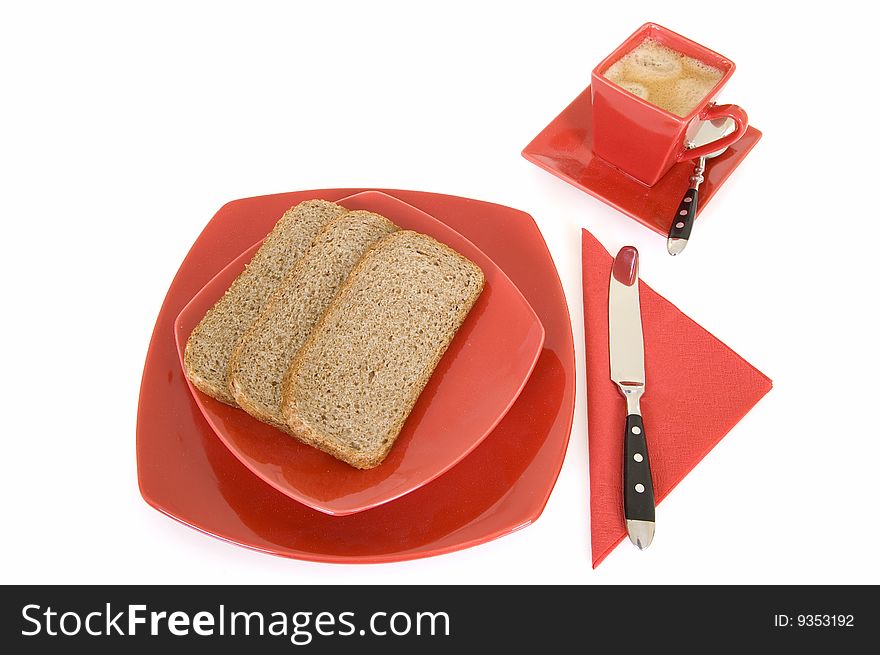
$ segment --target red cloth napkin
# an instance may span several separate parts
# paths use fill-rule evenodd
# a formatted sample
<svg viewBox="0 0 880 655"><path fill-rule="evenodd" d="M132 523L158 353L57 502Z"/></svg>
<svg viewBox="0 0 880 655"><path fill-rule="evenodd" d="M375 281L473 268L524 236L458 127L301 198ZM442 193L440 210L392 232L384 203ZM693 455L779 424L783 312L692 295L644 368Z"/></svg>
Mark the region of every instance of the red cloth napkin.
<svg viewBox="0 0 880 655"><path fill-rule="evenodd" d="M645 346L646 392L641 404L646 430L656 501L660 502L772 387L772 381L640 280L640 298ZM597 566L625 536L622 492L624 400L610 377L608 325L608 289L613 258L592 234L583 229L582 244L582 265L585 326L593 568Z"/></svg>

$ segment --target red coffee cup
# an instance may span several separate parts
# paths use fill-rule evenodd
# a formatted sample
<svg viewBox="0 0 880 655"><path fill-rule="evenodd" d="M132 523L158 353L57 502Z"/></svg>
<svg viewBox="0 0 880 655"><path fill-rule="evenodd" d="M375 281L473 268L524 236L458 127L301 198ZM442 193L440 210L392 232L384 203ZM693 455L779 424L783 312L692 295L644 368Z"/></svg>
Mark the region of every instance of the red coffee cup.
<svg viewBox="0 0 880 655"><path fill-rule="evenodd" d="M647 23L641 27L593 70L591 89L593 109L593 151L600 157L644 184L652 187L675 163L700 157L728 147L744 135L748 124L747 113L741 108L733 104L716 105L714 100L733 74L735 67L733 62L717 53L657 24ZM653 105L605 78L603 72L646 39L650 38L671 49L699 60L722 71L722 77L702 101L686 116L682 117ZM694 134L702 121L729 118L735 122L735 131L711 143L692 149L687 148L688 137Z"/></svg>

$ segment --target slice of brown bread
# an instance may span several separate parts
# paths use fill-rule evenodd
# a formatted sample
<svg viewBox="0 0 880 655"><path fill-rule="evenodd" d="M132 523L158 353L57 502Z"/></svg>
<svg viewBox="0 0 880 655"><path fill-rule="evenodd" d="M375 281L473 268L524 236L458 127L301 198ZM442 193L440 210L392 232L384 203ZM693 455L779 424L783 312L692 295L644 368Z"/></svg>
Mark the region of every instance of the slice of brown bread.
<svg viewBox="0 0 880 655"><path fill-rule="evenodd" d="M281 388L284 375L292 360L351 271L367 250L382 238L399 229L382 215L356 209L339 217L325 227L270 298L259 317L240 341L230 360L228 375L229 390L240 407L258 419L283 429L287 427L281 413Z"/></svg>
<svg viewBox="0 0 880 655"><path fill-rule="evenodd" d="M357 468L373 468L384 460L431 374L484 287L484 274L474 263L424 234L401 230L384 238L359 262L291 364L285 376L282 394L282 413L293 435Z"/></svg>
<svg viewBox="0 0 880 655"><path fill-rule="evenodd" d="M310 200L301 203L285 212L244 270L220 299L205 315L190 335L185 349L184 366L188 379L201 391L230 405L236 404L228 390L226 382L229 359L236 344L257 317L270 295L326 224L348 211L342 206L322 200Z"/></svg>

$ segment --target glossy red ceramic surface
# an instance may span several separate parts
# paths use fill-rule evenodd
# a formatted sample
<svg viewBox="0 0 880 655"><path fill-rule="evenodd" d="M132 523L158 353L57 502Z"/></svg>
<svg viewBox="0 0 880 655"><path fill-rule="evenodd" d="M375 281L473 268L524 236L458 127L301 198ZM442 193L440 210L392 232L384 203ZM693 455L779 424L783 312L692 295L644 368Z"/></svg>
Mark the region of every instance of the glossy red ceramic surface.
<svg viewBox="0 0 880 655"><path fill-rule="evenodd" d="M182 308L215 275L246 248L264 236L284 210L305 199L320 198L335 201L363 189L332 189L295 192L234 201L221 208L194 244L173 281L157 320L144 369L138 413L137 451L139 487L145 500L158 510L198 530L239 545L282 556L328 562L384 562L430 556L480 544L531 524L541 513L561 468L572 424L575 388L575 361L568 310L558 275L540 232L530 216L515 209L464 198L412 191L386 192L430 214L473 242L511 278L534 309L545 329L545 341L538 362L519 398L489 436L462 461L432 482L399 499L370 510L346 516L330 516L292 500L251 473L222 443L203 417L182 375L172 325Z"/></svg>
<svg viewBox="0 0 880 655"><path fill-rule="evenodd" d="M744 136L748 121L745 111L734 105L712 105L714 100L733 74L735 66L730 60L672 31L653 23L647 23L640 28L593 70L591 83L593 108L592 121L594 153L648 186L656 184L675 163L699 157L731 145ZM651 38L674 50L709 64L723 72L723 76L702 102L687 116L681 117L660 108L640 98L607 79L601 73L647 38ZM735 131L710 145L689 151L685 149L687 132L694 121L725 117L733 118L736 125Z"/></svg>
<svg viewBox="0 0 880 655"><path fill-rule="evenodd" d="M543 326L529 304L501 269L464 237L434 218L404 202L380 192L367 191L339 201L344 207L378 212L402 228L427 234L469 258L481 268L486 279L483 291L436 368L384 463L371 470L358 470L255 419L243 411L220 402L189 386L205 418L232 453L251 471L284 494L315 509L339 516L369 509L409 493L445 472L477 446L501 420L522 390L540 354L544 338ZM217 274L182 310L175 323L175 337L181 364L187 339L204 314L221 297L260 247L257 243Z"/></svg>
<svg viewBox="0 0 880 655"><path fill-rule="evenodd" d="M638 252L636 248L632 246L623 246L614 259L612 270L612 275L617 281L626 286L632 286L638 278Z"/></svg>
<svg viewBox="0 0 880 655"><path fill-rule="evenodd" d="M595 155L593 149L592 112L591 92L589 86L523 150L523 157L626 214L665 237L694 169L694 162L687 161L676 164L653 187L647 187ZM743 137L721 155L706 161L705 180L700 187L700 200L697 216L703 212L717 191L762 136L760 131L750 126Z"/></svg>

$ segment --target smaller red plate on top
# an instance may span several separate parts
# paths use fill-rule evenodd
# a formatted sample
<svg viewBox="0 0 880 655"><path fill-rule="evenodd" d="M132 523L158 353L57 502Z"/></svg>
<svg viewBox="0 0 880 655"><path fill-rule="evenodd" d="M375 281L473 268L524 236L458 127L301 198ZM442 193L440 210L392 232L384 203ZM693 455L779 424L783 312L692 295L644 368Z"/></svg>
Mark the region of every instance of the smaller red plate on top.
<svg viewBox="0 0 880 655"><path fill-rule="evenodd" d="M655 185L648 187L613 166L592 152L592 107L591 90L589 86L544 129L521 153L526 159L613 207L665 237L694 170L694 161L683 161L673 166ZM744 135L721 155L707 160L704 181L700 187L698 215L703 211L718 190L761 138L762 133L750 125Z"/></svg>
<svg viewBox="0 0 880 655"><path fill-rule="evenodd" d="M544 341L544 327L527 301L500 268L463 236L425 213L385 193L368 191L337 201L348 209L363 209L378 212L402 228L427 234L476 262L486 277L485 288L432 375L386 460L373 470L358 470L267 425L190 387L203 415L226 446L253 473L289 497L330 515L345 515L373 508L410 492L438 477L468 454L492 431L520 394L537 361ZM175 322L176 344L181 361L188 336L207 310L218 300L260 246L256 243L214 277L182 310Z"/></svg>

